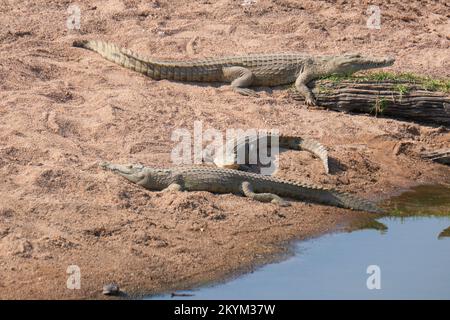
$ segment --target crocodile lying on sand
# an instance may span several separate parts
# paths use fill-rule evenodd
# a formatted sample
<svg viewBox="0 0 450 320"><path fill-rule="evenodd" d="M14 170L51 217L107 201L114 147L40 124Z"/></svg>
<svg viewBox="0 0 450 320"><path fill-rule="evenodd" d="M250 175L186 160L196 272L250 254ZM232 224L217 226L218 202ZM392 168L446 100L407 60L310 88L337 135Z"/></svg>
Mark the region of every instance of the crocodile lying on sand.
<svg viewBox="0 0 450 320"><path fill-rule="evenodd" d="M272 139L276 139L278 142L278 147L293 150L304 150L309 152L321 159L326 173L329 174L328 159L328 154L326 148L317 141L313 139L284 135L268 132L267 135L253 135L240 137L236 140L230 140L224 147L217 150L213 158L209 157L206 162L212 162L218 167L248 171L250 166L257 163L250 163L250 154L259 155L258 148L262 145L266 146L268 151L270 151L272 146Z"/></svg>
<svg viewBox="0 0 450 320"><path fill-rule="evenodd" d="M206 167L178 167L167 169L152 168L139 165L123 165L104 162L99 165L104 169L115 172L132 182L150 190L197 191L207 191L215 193L227 193L240 194L255 200L263 202L270 202L285 206L290 203L279 197L284 197L328 205L376 213L384 212L374 204L368 201L349 194L340 192L333 189L329 189L294 181L280 179L236 170Z"/></svg>
<svg viewBox="0 0 450 320"><path fill-rule="evenodd" d="M379 58L366 56L358 54L348 54L332 56L314 56L297 53L265 54L251 54L242 56L215 58L207 58L199 60L183 61L170 61L144 57L129 50L107 42L94 40L90 41L84 40L74 41L73 46L89 49L98 53L108 60L130 69L144 74L156 80L164 79L180 81L217 82L229 82L234 91L244 95L256 95L256 92L247 87L254 86L275 86L295 83L296 90L305 97L306 104L315 106L315 97L307 85L312 80L333 74L351 74L361 70L386 67L392 65L396 59L389 57L383 57Z"/></svg>

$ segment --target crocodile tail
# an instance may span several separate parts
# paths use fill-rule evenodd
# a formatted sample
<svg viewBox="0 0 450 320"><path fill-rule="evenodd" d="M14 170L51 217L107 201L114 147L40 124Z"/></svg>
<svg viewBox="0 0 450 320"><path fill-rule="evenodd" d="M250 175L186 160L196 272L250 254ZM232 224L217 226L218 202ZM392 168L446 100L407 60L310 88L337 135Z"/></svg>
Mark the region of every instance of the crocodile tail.
<svg viewBox="0 0 450 320"><path fill-rule="evenodd" d="M294 150L304 150L309 152L318 157L322 162L326 173L329 174L328 159L328 154L326 148L317 141L313 139L305 139L298 137L289 136L274 134L269 132L267 136L267 147L271 148L271 137L279 137L279 146L282 147ZM251 136L242 138L237 141L232 141L234 147L233 150L234 151L233 155L229 155L226 160L219 161L218 158L214 161L218 167L234 168L235 170L237 151L240 149L251 144L254 144L257 140L261 138L260 136Z"/></svg>
<svg viewBox="0 0 450 320"><path fill-rule="evenodd" d="M322 161L326 175L327 174L329 173L328 158L328 153L326 148L321 144L317 141L313 139L302 139L299 144L299 147L302 149L310 152L316 156Z"/></svg>
<svg viewBox="0 0 450 320"><path fill-rule="evenodd" d="M374 213L380 213L378 214L384 213L384 210L380 208L372 202L347 193L338 192L333 190L332 189L331 194L333 198L333 202L338 206L355 210L359 210Z"/></svg>
<svg viewBox="0 0 450 320"><path fill-rule="evenodd" d="M304 138L285 136L280 136L280 146L285 147L296 150L304 150L310 152L321 160L323 164L325 172L328 174L329 173L328 158L328 153L326 148L316 140L307 138L303 139Z"/></svg>
<svg viewBox="0 0 450 320"><path fill-rule="evenodd" d="M96 40L77 40L73 42L73 46L87 49L99 53L101 56L110 61L132 70L142 73L156 80L162 79L161 75L164 71L165 67L149 59L140 56L136 53L132 51L107 42Z"/></svg>

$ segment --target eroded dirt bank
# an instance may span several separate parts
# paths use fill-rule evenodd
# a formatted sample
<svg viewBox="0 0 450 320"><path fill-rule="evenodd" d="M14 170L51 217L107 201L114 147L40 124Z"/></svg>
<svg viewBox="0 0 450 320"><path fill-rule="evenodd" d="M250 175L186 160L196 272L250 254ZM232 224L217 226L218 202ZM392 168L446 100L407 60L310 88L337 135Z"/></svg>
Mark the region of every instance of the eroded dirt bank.
<svg viewBox="0 0 450 320"><path fill-rule="evenodd" d="M417 154L420 150L446 147L450 142L448 129L378 118L307 109L291 99L283 88L265 89L258 98L241 97L224 87L155 81L106 61L94 53L71 47L72 41L79 38L109 40L144 54L170 58L191 58L261 52L301 51L316 54L355 52L397 56L397 63L389 70L414 72L441 77L450 76L450 37L449 8L443 1L416 1L413 5L391 0L388 5L376 0L382 11L381 30L366 29L368 1L258 1L252 6L242 6L242 1L77 1L81 11L81 31L66 28L68 1L0 1L0 298L97 298L104 283L117 281L126 292L153 293L220 278L269 258L284 240L308 237L332 230L361 214L341 209L297 202L287 209L231 195L215 195L204 192L159 194L146 191L98 168L97 161L104 160L170 166L170 153L174 145L170 138L173 130L184 127L192 131L194 120L203 120L204 129L253 128L279 129L283 133L315 138L328 147L331 158L331 175L324 175L320 161L303 152L286 152L281 155L279 176L334 187L375 200L413 184L450 183L449 167L422 161ZM81 270L81 290L67 290L68 265L78 265Z"/></svg>

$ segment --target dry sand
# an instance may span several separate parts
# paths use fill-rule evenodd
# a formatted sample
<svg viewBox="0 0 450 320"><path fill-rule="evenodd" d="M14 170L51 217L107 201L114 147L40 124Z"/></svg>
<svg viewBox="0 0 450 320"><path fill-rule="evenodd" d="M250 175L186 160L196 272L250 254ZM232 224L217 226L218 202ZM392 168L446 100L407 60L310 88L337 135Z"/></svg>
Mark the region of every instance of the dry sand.
<svg viewBox="0 0 450 320"><path fill-rule="evenodd" d="M283 133L315 138L328 147L331 158L331 175L324 174L321 163L305 152L282 153L279 176L334 187L376 200L415 184L450 183L450 168L424 161L418 157L419 150L449 147L450 133L447 129L361 115L352 115L320 110L309 110L289 97L284 88L262 88L258 98L241 97L224 86L155 81L109 62L94 53L70 46L74 39L100 39L114 42L146 55L180 59L262 52L300 51L315 54L354 52L397 56L397 63L389 70L414 72L441 77L450 76L450 7L443 1L417 1L408 5L401 1L369 1L382 7L381 30L371 30L366 27L368 1L260 1L244 7L241 1L143 1L136 0L76 1L81 10L81 30L68 30L66 26L70 1L0 0L0 298L98 298L103 284L116 280L124 291L135 294L154 293L184 288L190 285L220 279L273 258L275 253L283 252L286 241L319 235L336 229L364 213L298 202L285 209L232 195L216 195L205 192L160 194L146 191L96 167L99 160L170 166L170 153L174 145L170 138L173 129L185 127L191 131L195 120L202 120L205 128L274 128ZM66 289L67 267L73 264L81 268L81 290Z"/></svg>

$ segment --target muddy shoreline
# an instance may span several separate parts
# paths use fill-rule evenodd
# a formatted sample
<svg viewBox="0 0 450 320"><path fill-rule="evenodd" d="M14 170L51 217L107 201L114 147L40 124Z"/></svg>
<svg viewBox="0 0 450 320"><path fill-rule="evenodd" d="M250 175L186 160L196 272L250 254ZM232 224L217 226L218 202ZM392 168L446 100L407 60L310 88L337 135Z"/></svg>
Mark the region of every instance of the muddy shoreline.
<svg viewBox="0 0 450 320"><path fill-rule="evenodd" d="M80 30L67 30L67 4L25 1L2 3L0 26L0 232L0 299L81 299L100 298L103 284L116 281L125 292L136 295L173 291L221 279L270 261L285 251L284 244L292 240L313 237L347 225L365 214L343 209L297 202L287 209L232 195L216 195L205 192L160 194L144 190L98 168L99 161L128 162L167 167L171 165L170 153L174 146L171 135L175 129L184 128L193 133L194 121L202 121L204 129L213 128L223 132L230 128L278 129L280 133L316 139L329 149L330 175L323 173L322 163L306 152L289 151L281 154L277 176L335 188L373 200L382 199L414 184L450 184L450 167L420 159L422 150L441 149L450 145L449 128L421 125L379 117L308 109L290 98L285 88L259 88L259 97L241 97L224 86L156 81L106 61L94 53L70 46L77 39L99 39L111 41L146 55L170 59L181 59L263 52L306 52L310 54L330 54L353 52L395 56L397 61L388 71L410 72L442 78L450 77L448 6L439 2L426 6L395 1L383 6L383 24L380 30L368 30L365 23L367 7L356 1L335 4L319 1L281 1L277 4L262 0L253 6L242 6L237 2L220 1L216 3L106 0L100 4L93 1L80 1L81 17ZM67 289L68 269L72 264L80 268L81 289Z"/></svg>

